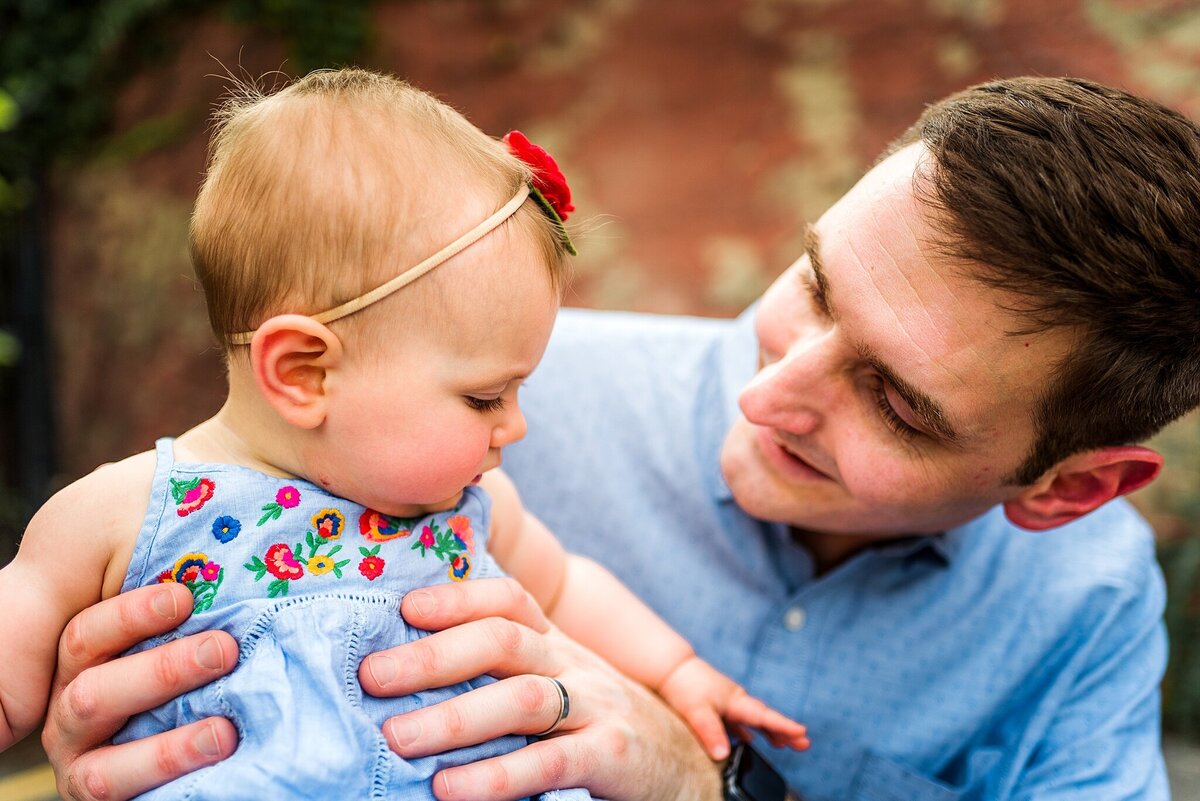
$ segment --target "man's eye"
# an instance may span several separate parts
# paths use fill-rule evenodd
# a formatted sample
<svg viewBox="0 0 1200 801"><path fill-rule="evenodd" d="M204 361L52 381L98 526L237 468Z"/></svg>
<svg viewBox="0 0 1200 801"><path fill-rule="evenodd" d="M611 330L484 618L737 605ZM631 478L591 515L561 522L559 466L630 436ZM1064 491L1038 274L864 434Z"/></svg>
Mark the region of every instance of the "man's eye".
<svg viewBox="0 0 1200 801"><path fill-rule="evenodd" d="M491 412L498 411L504 407L505 403L503 397L489 398L479 398L472 396L464 396L467 403L471 408L481 412Z"/></svg>
<svg viewBox="0 0 1200 801"><path fill-rule="evenodd" d="M910 439L919 436L923 433L906 422L896 411L887 397L886 388L883 380L877 378L871 385L871 391L883 422L898 436L904 439Z"/></svg>

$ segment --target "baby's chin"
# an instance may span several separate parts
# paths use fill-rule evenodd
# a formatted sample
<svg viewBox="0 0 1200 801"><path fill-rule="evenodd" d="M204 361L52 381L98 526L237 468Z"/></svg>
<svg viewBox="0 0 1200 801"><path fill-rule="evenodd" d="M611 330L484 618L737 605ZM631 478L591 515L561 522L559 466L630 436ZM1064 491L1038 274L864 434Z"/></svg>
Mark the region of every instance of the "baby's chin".
<svg viewBox="0 0 1200 801"><path fill-rule="evenodd" d="M461 501L464 494L461 490L450 498L433 502L425 503L402 504L386 509L376 509L376 511L393 517L406 518L418 518L454 509Z"/></svg>

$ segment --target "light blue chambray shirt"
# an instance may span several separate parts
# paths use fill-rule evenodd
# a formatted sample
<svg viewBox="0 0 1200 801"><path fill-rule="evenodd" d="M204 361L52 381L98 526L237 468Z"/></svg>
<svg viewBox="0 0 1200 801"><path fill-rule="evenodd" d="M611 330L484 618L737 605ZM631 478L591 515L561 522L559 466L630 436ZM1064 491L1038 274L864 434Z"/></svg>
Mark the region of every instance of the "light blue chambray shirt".
<svg viewBox="0 0 1200 801"><path fill-rule="evenodd" d="M1013 528L998 509L941 536L905 540L865 551L817 579L807 551L792 543L785 527L749 518L735 505L717 467L719 448L736 412L736 394L754 373L756 349L749 312L737 321L571 311L562 314L545 359L522 392L530 435L506 451L506 465L528 506L574 551L593 557L610 568L693 643L701 655L776 708L808 725L813 745L805 754L761 747L806 801L950 801L954 799L1163 799L1168 793L1159 740L1159 683L1165 664L1164 589L1148 525L1124 502L1112 503L1071 525L1039 534Z"/></svg>

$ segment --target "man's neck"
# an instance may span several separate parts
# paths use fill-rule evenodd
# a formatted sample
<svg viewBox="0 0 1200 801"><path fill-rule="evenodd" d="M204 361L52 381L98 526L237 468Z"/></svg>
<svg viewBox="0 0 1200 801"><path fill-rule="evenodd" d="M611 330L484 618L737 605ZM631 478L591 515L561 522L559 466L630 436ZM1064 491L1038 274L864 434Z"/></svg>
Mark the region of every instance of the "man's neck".
<svg viewBox="0 0 1200 801"><path fill-rule="evenodd" d="M896 535L825 533L792 528L791 533L793 541L805 547L813 558L815 576L821 576L834 569L861 551L871 546L897 539Z"/></svg>

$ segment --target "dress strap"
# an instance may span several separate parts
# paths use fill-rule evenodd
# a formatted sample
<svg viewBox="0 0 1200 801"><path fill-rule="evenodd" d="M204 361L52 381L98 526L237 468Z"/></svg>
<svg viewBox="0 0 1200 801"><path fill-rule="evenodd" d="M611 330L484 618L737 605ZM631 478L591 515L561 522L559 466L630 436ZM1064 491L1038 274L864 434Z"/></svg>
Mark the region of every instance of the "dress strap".
<svg viewBox="0 0 1200 801"><path fill-rule="evenodd" d="M156 464L147 509L120 592L126 592L143 584L152 547L171 496L168 482L175 463L174 454L174 438L166 437L155 440Z"/></svg>

